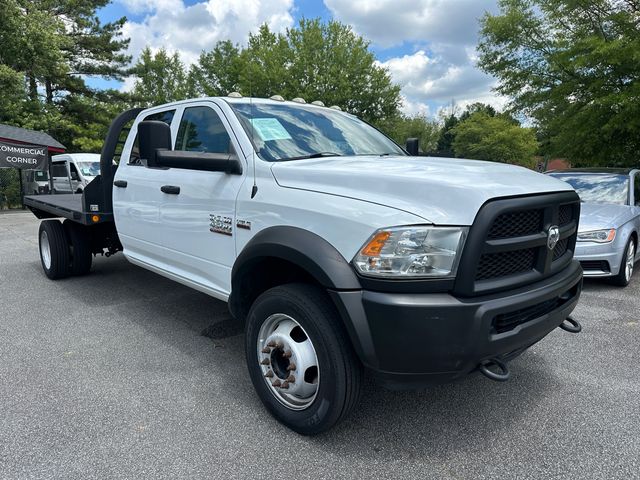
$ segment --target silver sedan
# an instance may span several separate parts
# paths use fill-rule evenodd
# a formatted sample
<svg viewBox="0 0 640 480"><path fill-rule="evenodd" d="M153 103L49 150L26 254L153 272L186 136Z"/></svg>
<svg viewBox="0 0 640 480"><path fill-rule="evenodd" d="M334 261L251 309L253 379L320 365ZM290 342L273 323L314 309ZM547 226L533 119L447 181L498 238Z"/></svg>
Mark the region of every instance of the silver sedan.
<svg viewBox="0 0 640 480"><path fill-rule="evenodd" d="M640 170L632 169L569 169L547 173L572 185L580 197L582 202L575 256L582 264L585 276L596 277L609 277L612 283L622 286L627 286L633 273L634 264L638 259L638 232L640 232Z"/></svg>

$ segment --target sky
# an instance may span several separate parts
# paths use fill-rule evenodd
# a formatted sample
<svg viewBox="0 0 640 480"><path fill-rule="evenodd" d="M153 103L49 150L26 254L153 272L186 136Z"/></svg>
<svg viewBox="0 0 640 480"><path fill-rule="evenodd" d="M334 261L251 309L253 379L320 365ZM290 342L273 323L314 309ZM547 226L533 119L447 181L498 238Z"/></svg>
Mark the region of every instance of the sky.
<svg viewBox="0 0 640 480"><path fill-rule="evenodd" d="M491 104L500 110L506 101L492 92L496 81L476 67L478 30L478 20L486 12L497 13L497 0L199 0L115 0L98 13L103 23L127 16L123 34L131 39L129 53L135 61L142 49L147 45L154 49L163 47L172 52L177 51L187 65L196 61L201 51L211 49L218 40L230 40L235 43L246 44L249 34L266 22L273 31L283 32L303 18L334 19L349 25L359 34L371 41L371 47L380 65L388 69L393 81L401 86L404 113L437 116L443 111L449 112L453 103L459 109L478 101ZM129 79L123 83L92 78L89 83L95 87L131 88L133 81Z"/></svg>

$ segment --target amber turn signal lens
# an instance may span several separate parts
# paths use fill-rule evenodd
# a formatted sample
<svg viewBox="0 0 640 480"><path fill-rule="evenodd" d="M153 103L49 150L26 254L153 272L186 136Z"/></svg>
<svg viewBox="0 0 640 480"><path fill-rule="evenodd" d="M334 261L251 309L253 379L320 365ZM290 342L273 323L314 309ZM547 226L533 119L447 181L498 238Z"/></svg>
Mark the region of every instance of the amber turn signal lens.
<svg viewBox="0 0 640 480"><path fill-rule="evenodd" d="M365 256L378 256L387 241L391 235L391 232L386 231L382 231L377 233L367 245L362 249L361 254Z"/></svg>
<svg viewBox="0 0 640 480"><path fill-rule="evenodd" d="M100 218L98 215L93 215L91 218L91 220L95 223L99 222Z"/></svg>
<svg viewBox="0 0 640 480"><path fill-rule="evenodd" d="M615 229L611 229L608 234L607 239L606 241L608 242L612 241L615 237L616 233L616 230Z"/></svg>

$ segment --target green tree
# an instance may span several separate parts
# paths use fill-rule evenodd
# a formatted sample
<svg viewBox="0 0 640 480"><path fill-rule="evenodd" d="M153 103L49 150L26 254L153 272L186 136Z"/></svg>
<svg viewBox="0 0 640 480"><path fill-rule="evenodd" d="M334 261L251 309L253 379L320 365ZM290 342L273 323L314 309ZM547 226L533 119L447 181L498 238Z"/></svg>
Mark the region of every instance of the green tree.
<svg viewBox="0 0 640 480"><path fill-rule="evenodd" d="M484 112L477 112L472 114L453 128L454 137L452 146L456 157L495 161L533 167L533 157L538 149L535 131L530 128L524 128L501 116L491 116Z"/></svg>
<svg viewBox="0 0 640 480"><path fill-rule="evenodd" d="M637 153L640 148L640 11L640 4L635 0L501 0L499 15L486 15L482 20L479 66L499 79L498 91L512 99L511 108L531 117L537 122L546 154L562 156L576 162L607 165L637 165Z"/></svg>
<svg viewBox="0 0 640 480"><path fill-rule="evenodd" d="M397 117L380 125L381 130L386 133L401 146L404 146L408 138L419 138L419 147L422 152L427 153L435 152L440 132L440 126L438 122L423 115L408 116L404 115L398 115Z"/></svg>
<svg viewBox="0 0 640 480"><path fill-rule="evenodd" d="M73 117L67 105L74 102L99 103L104 95L88 88L85 82L86 76L98 76L108 79L122 79L127 72L127 65L130 59L124 52L130 40L122 38L121 28L126 20L124 17L114 22L102 24L96 15L96 11L107 4L109 0L89 0L81 2L74 0L0 0L0 103L0 122L55 133L56 138L71 149L81 147L77 142L77 129L96 122L102 122L97 109L88 109L83 117ZM94 134L88 130L87 137Z"/></svg>
<svg viewBox="0 0 640 480"><path fill-rule="evenodd" d="M164 48L153 54L147 46L142 52L132 71L137 77L132 93L137 103L147 106L151 106L185 99L190 97L193 90L184 66L177 52L171 55Z"/></svg>
<svg viewBox="0 0 640 480"><path fill-rule="evenodd" d="M240 55L240 48L229 41L219 41L211 51L207 52L202 52L197 63L191 67L189 75L196 93L202 96L223 96L234 91L240 90L240 73L243 67Z"/></svg>
<svg viewBox="0 0 640 480"><path fill-rule="evenodd" d="M458 117L453 113L445 117L443 125L440 131L436 146L437 151L439 155L454 157L453 144L455 136L454 129L459 123Z"/></svg>
<svg viewBox="0 0 640 480"><path fill-rule="evenodd" d="M212 51L202 53L198 62L192 69L190 75L198 93L208 95L226 94L233 89L245 94L264 98L278 93L286 98L303 97L308 101L321 100L327 105L336 105L376 125L396 119L399 113L400 97L400 88L392 83L387 70L377 65L374 54L369 50L369 43L353 32L350 27L335 21L324 23L317 19L310 20L302 19L297 27L289 29L285 34L274 33L264 24L256 34L251 34L246 48L235 46L228 42L219 42Z"/></svg>

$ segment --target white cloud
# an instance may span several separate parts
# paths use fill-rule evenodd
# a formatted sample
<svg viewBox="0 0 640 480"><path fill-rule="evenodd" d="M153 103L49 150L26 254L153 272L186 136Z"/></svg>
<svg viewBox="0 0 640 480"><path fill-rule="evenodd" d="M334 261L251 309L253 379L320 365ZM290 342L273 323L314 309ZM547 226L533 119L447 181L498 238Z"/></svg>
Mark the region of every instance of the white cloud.
<svg viewBox="0 0 640 480"><path fill-rule="evenodd" d="M478 19L487 11L495 11L497 0L325 0L325 4L337 19L353 25L356 30L375 43L384 47L388 47L410 41L428 41L436 43L470 44L475 42L478 29Z"/></svg>
<svg viewBox="0 0 640 480"><path fill-rule="evenodd" d="M293 25L293 19L290 13L293 7L293 0L210 0L186 6L182 0L119 0L128 12L145 16L140 22L128 21L123 28L124 36L131 38L129 52L135 61L143 47L148 46L155 50L163 47L171 52L179 52L184 62L190 64L196 61L201 51L211 49L218 40L230 40L235 43L245 43L250 32L254 32L261 24L266 23L273 31L280 32Z"/></svg>
<svg viewBox="0 0 640 480"><path fill-rule="evenodd" d="M429 105L433 114L453 101L461 108L476 101L489 103L500 109L506 102L491 92L495 80L482 72L476 67L477 55L476 48L479 26L478 21L486 11L496 12L496 0L324 0L327 6L338 20L349 24L360 34L382 48L411 44L416 45L413 53L391 58L378 63L388 69L394 81L402 86L403 111L409 114L422 111Z"/></svg>

